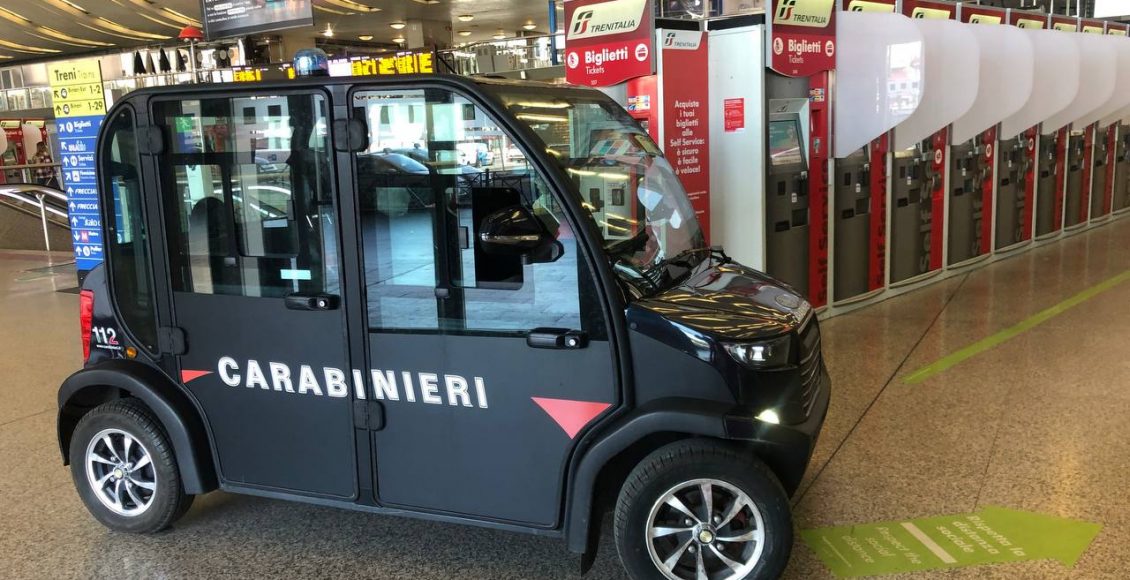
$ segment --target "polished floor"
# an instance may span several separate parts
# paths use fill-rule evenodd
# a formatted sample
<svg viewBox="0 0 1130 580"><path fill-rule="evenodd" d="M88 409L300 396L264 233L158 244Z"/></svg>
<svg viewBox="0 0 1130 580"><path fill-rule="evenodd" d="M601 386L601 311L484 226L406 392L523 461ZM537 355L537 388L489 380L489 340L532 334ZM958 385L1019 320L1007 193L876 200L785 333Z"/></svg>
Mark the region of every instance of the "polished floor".
<svg viewBox="0 0 1130 580"><path fill-rule="evenodd" d="M1117 284L951 367L912 385L904 379L917 370L1024 321L1130 269L1130 221L1119 220L831 320L824 324L824 348L834 385L834 401L810 470L794 501L798 529L970 512L990 504L1085 520L1105 526L1073 570L1051 560L966 568L904 576L915 578L1130 578L1130 330L1130 282ZM55 393L61 380L80 365L76 295L56 291L74 285L68 267L47 268L51 258L40 253L0 253L0 495L0 578L273 578L552 579L577 577L577 561L557 541L473 528L406 520L220 493L204 496L174 529L148 538L110 533L90 519L73 490L68 470L60 464L55 437ZM785 577L795 579L834 577L799 539ZM591 579L624 579L607 533Z"/></svg>

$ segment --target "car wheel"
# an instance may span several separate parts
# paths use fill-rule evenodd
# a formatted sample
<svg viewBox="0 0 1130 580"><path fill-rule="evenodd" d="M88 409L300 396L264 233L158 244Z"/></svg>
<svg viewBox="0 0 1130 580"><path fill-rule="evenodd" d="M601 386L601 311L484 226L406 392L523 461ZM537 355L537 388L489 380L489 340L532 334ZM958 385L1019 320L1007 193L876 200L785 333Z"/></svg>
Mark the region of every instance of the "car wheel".
<svg viewBox="0 0 1130 580"><path fill-rule="evenodd" d="M93 516L105 526L116 531L136 533L152 533L164 529L186 512L194 498L184 493L172 447L160 423L145 406L135 399L122 399L104 404L87 413L79 422L72 436L69 453L72 476L80 497Z"/></svg>
<svg viewBox="0 0 1130 580"><path fill-rule="evenodd" d="M788 561L793 541L792 520L787 496L776 478L767 467L750 453L722 443L699 441L676 442L654 452L638 464L622 486L615 512L615 533L618 552L630 576L636 580L664 580L770 579L779 577Z"/></svg>

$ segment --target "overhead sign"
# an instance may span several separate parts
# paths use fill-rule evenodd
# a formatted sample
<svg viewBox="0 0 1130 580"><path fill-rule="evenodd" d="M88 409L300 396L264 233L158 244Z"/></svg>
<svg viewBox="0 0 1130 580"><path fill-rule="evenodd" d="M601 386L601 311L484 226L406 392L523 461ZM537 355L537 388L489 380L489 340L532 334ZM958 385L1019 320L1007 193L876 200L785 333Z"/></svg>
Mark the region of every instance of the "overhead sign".
<svg viewBox="0 0 1130 580"><path fill-rule="evenodd" d="M847 10L854 12L884 12L891 13L895 11L895 2L886 2L870 0L851 0L848 4Z"/></svg>
<svg viewBox="0 0 1130 580"><path fill-rule="evenodd" d="M1056 16L1051 16L1051 28L1055 30L1071 32L1076 32L1078 29L1078 21L1076 17Z"/></svg>
<svg viewBox="0 0 1130 580"><path fill-rule="evenodd" d="M1098 20L1084 20L1080 19L1080 31L1084 33L1093 34L1098 34L1102 35L1106 34L1105 22Z"/></svg>
<svg viewBox="0 0 1130 580"><path fill-rule="evenodd" d="M633 78L654 74L654 26L651 0L572 0L565 3L566 36L565 41L566 81L572 84L597 87L613 86Z"/></svg>
<svg viewBox="0 0 1130 580"><path fill-rule="evenodd" d="M76 266L78 272L87 272L103 261L103 241L95 167L96 140L106 109L99 59L50 63L47 67L56 116L59 150L55 158L62 166L62 185L66 193Z"/></svg>
<svg viewBox="0 0 1130 580"><path fill-rule="evenodd" d="M709 240L710 213L709 134L708 45L704 31L660 30L660 79L663 85L663 138L660 144L685 189L705 236Z"/></svg>
<svg viewBox="0 0 1130 580"><path fill-rule="evenodd" d="M769 39L770 69L787 76L804 77L835 68L835 0L770 0Z"/></svg>
<svg viewBox="0 0 1130 580"><path fill-rule="evenodd" d="M1107 35L1123 36L1127 36L1130 29L1130 25L1121 23L1107 22Z"/></svg>
<svg viewBox="0 0 1130 580"><path fill-rule="evenodd" d="M1072 568L1100 531L1101 525L1081 521L997 507L987 507L975 513L868 524L833 527L801 531L801 537L833 573L840 577L870 576L1032 560L1057 560L1066 567Z"/></svg>
<svg viewBox="0 0 1130 580"><path fill-rule="evenodd" d="M927 19L951 19L955 17L955 12L956 4L951 4L921 0L904 0L903 7L904 14L912 18Z"/></svg>
<svg viewBox="0 0 1130 580"><path fill-rule="evenodd" d="M292 28L313 26L313 7L311 0L201 0L201 10L206 38L210 40Z"/></svg>
<svg viewBox="0 0 1130 580"><path fill-rule="evenodd" d="M1002 9L995 9L987 7L981 7L974 5L967 5L963 3L960 9L962 23L1000 25L1005 21L1006 12Z"/></svg>
<svg viewBox="0 0 1130 580"><path fill-rule="evenodd" d="M1028 29L1041 29L1046 28L1047 20L1047 16L1043 14L1032 13L1028 13L1017 11L1010 11L1010 18L1011 24L1018 27Z"/></svg>

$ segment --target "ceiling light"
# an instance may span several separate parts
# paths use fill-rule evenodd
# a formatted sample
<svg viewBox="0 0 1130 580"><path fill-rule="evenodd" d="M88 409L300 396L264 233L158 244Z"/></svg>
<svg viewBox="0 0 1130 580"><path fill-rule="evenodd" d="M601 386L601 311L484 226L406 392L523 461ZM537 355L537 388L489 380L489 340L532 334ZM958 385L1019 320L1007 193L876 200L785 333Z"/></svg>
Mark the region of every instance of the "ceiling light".
<svg viewBox="0 0 1130 580"><path fill-rule="evenodd" d="M394 22L389 24L390 27L396 30L400 30L405 28L406 27L406 23L402 22Z"/></svg>
<svg viewBox="0 0 1130 580"><path fill-rule="evenodd" d="M365 34L364 35L360 35L358 36L359 40L366 41L370 41L373 39L373 35Z"/></svg>
<svg viewBox="0 0 1130 580"><path fill-rule="evenodd" d="M392 39L393 41L394 42L400 44L404 43L406 39L402 35L398 35Z"/></svg>
<svg viewBox="0 0 1130 580"><path fill-rule="evenodd" d="M528 31L534 30L537 26L534 22L530 21L529 21L523 25L522 28Z"/></svg>
<svg viewBox="0 0 1130 580"><path fill-rule="evenodd" d="M460 15L457 17L459 21L464 22L470 22L474 19L474 15L470 14L463 14L465 15Z"/></svg>
<svg viewBox="0 0 1130 580"><path fill-rule="evenodd" d="M327 24L325 29L322 34L323 36L328 37L332 37L334 36L334 32L331 25Z"/></svg>
<svg viewBox="0 0 1130 580"><path fill-rule="evenodd" d="M507 34L502 30L500 29L491 37L495 39L499 40L507 38Z"/></svg>
<svg viewBox="0 0 1130 580"><path fill-rule="evenodd" d="M467 30L462 30L457 32L458 35L462 37L466 37L471 35L472 33L471 31Z"/></svg>

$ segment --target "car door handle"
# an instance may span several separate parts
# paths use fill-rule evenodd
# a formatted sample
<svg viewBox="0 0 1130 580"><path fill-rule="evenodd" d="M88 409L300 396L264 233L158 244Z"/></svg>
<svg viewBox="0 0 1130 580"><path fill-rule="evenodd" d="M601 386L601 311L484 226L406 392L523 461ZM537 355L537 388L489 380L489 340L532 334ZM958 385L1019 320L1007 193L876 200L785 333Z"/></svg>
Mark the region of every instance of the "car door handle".
<svg viewBox="0 0 1130 580"><path fill-rule="evenodd" d="M336 310L340 304L340 297L335 295L323 294L311 294L293 293L285 296L285 305L287 309L295 310L316 311L323 311Z"/></svg>
<svg viewBox="0 0 1130 580"><path fill-rule="evenodd" d="M527 334L527 345L534 348L551 349L578 349L585 348L588 343L587 332L561 328L535 328Z"/></svg>

